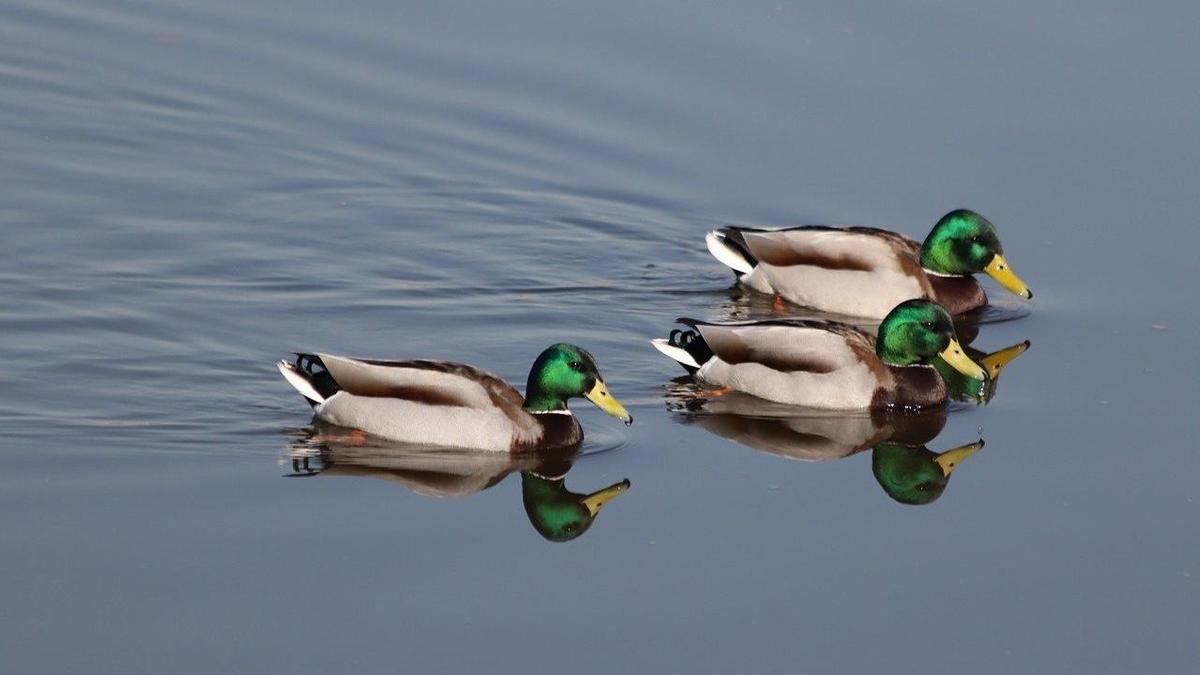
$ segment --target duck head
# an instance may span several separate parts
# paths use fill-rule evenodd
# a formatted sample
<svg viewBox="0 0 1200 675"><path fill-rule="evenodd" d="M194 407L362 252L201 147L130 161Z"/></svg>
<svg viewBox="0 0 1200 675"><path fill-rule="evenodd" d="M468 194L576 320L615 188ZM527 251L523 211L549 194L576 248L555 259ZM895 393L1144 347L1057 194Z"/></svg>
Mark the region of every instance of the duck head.
<svg viewBox="0 0 1200 675"><path fill-rule="evenodd" d="M940 219L923 243L920 262L923 268L936 274L955 276L966 276L981 272L990 276L1008 291L1025 298L1032 298L1032 291L1011 269L1003 254L1003 250L994 226L980 214L966 209L958 209L947 214Z"/></svg>
<svg viewBox="0 0 1200 675"><path fill-rule="evenodd" d="M524 408L531 412L567 411L567 400L576 397L585 397L606 413L621 420L627 425L632 424L632 417L620 403L610 394L593 358L586 350L572 344L560 343L549 347L538 356L531 368L527 382Z"/></svg>
<svg viewBox="0 0 1200 675"><path fill-rule="evenodd" d="M908 446L892 443L882 443L875 446L872 453L872 471L878 483L891 498L903 504L922 505L930 503L939 498L947 485L951 475L960 463L983 447L983 439L942 453L935 453L922 446Z"/></svg>
<svg viewBox="0 0 1200 675"><path fill-rule="evenodd" d="M549 478L526 470L521 474L523 503L528 517L536 531L549 541L562 542L573 540L588 530L604 505L630 488L630 481L626 479L590 494L573 493L566 488L564 477Z"/></svg>
<svg viewBox="0 0 1200 675"><path fill-rule="evenodd" d="M985 370L967 356L956 335L954 325L949 315L940 305L928 300L916 299L897 304L880 325L876 345L876 353L884 363L895 366L906 366L931 363L938 356L956 370L969 377L979 380L986 380Z"/></svg>

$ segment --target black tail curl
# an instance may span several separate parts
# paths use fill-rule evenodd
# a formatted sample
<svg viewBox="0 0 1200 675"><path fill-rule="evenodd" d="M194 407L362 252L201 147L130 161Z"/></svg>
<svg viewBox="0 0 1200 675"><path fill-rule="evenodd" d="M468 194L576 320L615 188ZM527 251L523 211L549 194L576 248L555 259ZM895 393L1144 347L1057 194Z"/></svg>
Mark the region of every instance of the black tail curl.
<svg viewBox="0 0 1200 675"><path fill-rule="evenodd" d="M697 331L692 330L674 329L668 334L668 344L686 351L692 356L696 363L703 365L715 355ZM689 372L695 372L696 368L684 365Z"/></svg>
<svg viewBox="0 0 1200 675"><path fill-rule="evenodd" d="M328 371L318 355L307 353L296 353L295 365L306 377L315 390L327 400L342 389Z"/></svg>

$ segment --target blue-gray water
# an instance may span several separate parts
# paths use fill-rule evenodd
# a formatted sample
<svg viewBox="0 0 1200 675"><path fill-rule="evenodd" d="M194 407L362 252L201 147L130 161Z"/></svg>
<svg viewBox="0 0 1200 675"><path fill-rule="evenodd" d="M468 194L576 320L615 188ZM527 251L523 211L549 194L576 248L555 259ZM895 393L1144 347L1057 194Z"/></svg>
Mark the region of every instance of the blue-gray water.
<svg viewBox="0 0 1200 675"><path fill-rule="evenodd" d="M870 3L456 3L242 1L11 0L0 4L0 415L4 436L0 495L0 669L7 673L178 672L784 672L1191 672L1200 660L1200 566L1196 283L1200 10L1192 3L998 3L994 5ZM989 350L1030 339L1033 348L1010 366L991 405L954 410L931 448L941 451L985 436L988 446L960 466L942 497L929 506L900 506L872 477L871 452L810 464L747 448L668 412L665 387L682 373L647 345L681 315L716 317L739 312L727 272L704 251L703 233L715 224L852 223L885 226L922 238L937 216L958 205L978 209L997 225L1010 261L1037 293L1031 316L985 327L975 344ZM287 450L308 423L307 409L271 366L287 350L465 359L521 383L536 352L558 339L586 345L637 420L631 429L578 404L592 451L569 470L568 488L588 492L628 477L633 484L574 542L550 544L529 526L517 473L473 495L431 498L395 481L330 472L295 479Z"/></svg>

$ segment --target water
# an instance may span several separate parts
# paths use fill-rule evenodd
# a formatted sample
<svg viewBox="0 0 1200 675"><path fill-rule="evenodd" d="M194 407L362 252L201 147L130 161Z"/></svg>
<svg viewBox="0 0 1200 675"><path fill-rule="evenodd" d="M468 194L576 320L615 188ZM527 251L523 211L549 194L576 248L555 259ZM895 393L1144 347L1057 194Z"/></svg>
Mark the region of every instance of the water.
<svg viewBox="0 0 1200 675"><path fill-rule="evenodd" d="M5 433L0 490L0 657L5 672L445 672L530 670L732 672L1190 672L1200 660L1200 538L1197 533L1195 223L1198 10L1188 2L1139 7L1022 3L991 7L741 3L723 8L691 4L434 3L207 2L12 0L0 5L0 284L0 417ZM974 345L987 351L1030 340L987 406L958 405L922 445L939 452L986 439L930 505L902 506L885 492L852 424L797 423L786 432L831 450L810 463L745 446L672 410L677 368L648 347L680 315L727 319L755 310L703 248L702 234L715 224L851 223L890 227L919 238L944 211L974 207L997 225L1009 259L1036 292L1036 304L983 328ZM388 357L446 357L480 364L520 384L539 349L559 339L585 344L637 421L630 430L582 404L588 454L559 466L417 466L349 448L304 447L307 411L271 365L293 348ZM627 479L632 483L572 542L547 542L526 508L530 490L592 492Z"/></svg>

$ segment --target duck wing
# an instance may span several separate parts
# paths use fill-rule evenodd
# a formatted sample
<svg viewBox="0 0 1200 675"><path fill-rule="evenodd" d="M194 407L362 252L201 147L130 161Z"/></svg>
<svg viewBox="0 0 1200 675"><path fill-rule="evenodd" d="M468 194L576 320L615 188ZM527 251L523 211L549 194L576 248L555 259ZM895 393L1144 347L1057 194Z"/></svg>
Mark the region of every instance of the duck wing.
<svg viewBox="0 0 1200 675"><path fill-rule="evenodd" d="M325 354L315 355L341 391L361 397L402 399L432 405L478 408L520 409L524 398L515 388L494 374L466 364L431 360L383 360L354 358Z"/></svg>
<svg viewBox="0 0 1200 675"><path fill-rule="evenodd" d="M752 271L741 278L744 283L757 290L777 293L795 303L837 313L882 317L899 302L916 297L931 297L932 287L920 264L920 244L904 236L884 230L863 227L841 228L807 226L780 230L727 229L724 236L756 261Z"/></svg>
<svg viewBox="0 0 1200 675"><path fill-rule="evenodd" d="M765 321L741 324L715 324L683 318L678 321L697 331L716 357L729 364L757 363L773 370L784 372L830 373L839 369L875 359L873 338L850 326L834 322L801 320L779 321Z"/></svg>
<svg viewBox="0 0 1200 675"><path fill-rule="evenodd" d="M809 266L833 270L866 271L894 268L910 263L919 269L920 244L902 235L882 229L863 227L802 226L775 230L765 230L730 228L730 234L759 262L778 267Z"/></svg>

